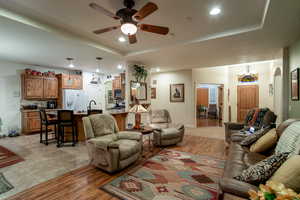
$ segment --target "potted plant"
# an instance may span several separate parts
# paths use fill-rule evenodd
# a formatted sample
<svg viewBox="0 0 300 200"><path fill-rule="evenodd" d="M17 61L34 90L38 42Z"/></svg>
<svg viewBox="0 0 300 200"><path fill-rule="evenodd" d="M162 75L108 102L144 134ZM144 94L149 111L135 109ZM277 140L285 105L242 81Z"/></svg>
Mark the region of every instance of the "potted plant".
<svg viewBox="0 0 300 200"><path fill-rule="evenodd" d="M144 66L134 65L133 67L134 71L133 75L135 76L137 82L141 82L143 80L145 82L148 75L148 71L146 70Z"/></svg>

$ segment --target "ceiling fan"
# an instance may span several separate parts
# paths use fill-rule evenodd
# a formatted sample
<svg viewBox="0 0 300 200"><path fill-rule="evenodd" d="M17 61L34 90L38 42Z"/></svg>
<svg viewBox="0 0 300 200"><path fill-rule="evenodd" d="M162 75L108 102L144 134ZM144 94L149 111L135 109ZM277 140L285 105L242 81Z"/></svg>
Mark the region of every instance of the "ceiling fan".
<svg viewBox="0 0 300 200"><path fill-rule="evenodd" d="M95 3L90 3L90 7L98 11L107 16L111 17L116 20L120 20L121 25L112 26L107 28L96 30L93 32L96 34L100 34L114 30L120 28L123 33L128 36L129 42L131 44L137 43L136 33L138 28L143 31L164 35L169 34L169 28L167 27L158 26L146 24L139 24L140 21L154 12L158 9L157 5L151 2L148 3L138 11L132 8L136 5L135 4L134 0L124 0L124 4L125 8L120 9L114 14L110 11L102 7Z"/></svg>

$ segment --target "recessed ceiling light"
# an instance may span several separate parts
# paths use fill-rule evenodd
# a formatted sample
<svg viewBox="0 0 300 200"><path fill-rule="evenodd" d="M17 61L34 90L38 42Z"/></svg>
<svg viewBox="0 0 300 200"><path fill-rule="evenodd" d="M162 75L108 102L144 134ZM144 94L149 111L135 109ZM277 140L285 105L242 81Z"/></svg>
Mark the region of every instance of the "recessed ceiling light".
<svg viewBox="0 0 300 200"><path fill-rule="evenodd" d="M98 69L97 67L96 72L99 73L100 71L99 67Z"/></svg>
<svg viewBox="0 0 300 200"><path fill-rule="evenodd" d="M118 38L119 42L126 42L126 39L122 36Z"/></svg>
<svg viewBox="0 0 300 200"><path fill-rule="evenodd" d="M156 72L160 72L160 68L156 68Z"/></svg>
<svg viewBox="0 0 300 200"><path fill-rule="evenodd" d="M211 8L210 15L217 15L221 13L221 9L216 7L212 9Z"/></svg>
<svg viewBox="0 0 300 200"><path fill-rule="evenodd" d="M118 65L117 68L121 70L123 67L122 65Z"/></svg>

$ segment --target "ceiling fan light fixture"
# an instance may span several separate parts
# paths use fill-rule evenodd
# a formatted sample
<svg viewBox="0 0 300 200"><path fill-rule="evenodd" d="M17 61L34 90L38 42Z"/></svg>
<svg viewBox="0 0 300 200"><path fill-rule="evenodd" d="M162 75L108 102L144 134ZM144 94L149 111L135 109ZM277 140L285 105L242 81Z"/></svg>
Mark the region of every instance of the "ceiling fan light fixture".
<svg viewBox="0 0 300 200"><path fill-rule="evenodd" d="M136 34L137 30L137 26L135 24L131 23L124 23L123 25L122 23L121 29L122 33L124 33L126 35L132 35Z"/></svg>

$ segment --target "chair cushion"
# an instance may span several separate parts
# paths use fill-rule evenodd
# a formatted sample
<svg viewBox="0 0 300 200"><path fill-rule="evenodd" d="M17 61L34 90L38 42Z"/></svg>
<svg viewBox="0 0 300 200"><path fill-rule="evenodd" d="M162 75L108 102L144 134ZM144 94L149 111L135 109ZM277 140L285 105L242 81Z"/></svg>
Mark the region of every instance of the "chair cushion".
<svg viewBox="0 0 300 200"><path fill-rule="evenodd" d="M89 118L91 122L92 127L94 132L94 136L97 137L106 135L118 132L115 122L114 118L110 115L102 114L98 114L94 115L90 115Z"/></svg>
<svg viewBox="0 0 300 200"><path fill-rule="evenodd" d="M107 149L110 145L112 143L117 140L117 135L115 134L109 134L111 135L106 135L101 137L93 138L87 141L90 143L95 144L96 147L99 148L104 149L102 150L107 150Z"/></svg>
<svg viewBox="0 0 300 200"><path fill-rule="evenodd" d="M297 150L298 139L299 141L300 139L300 122L298 121L293 123L285 129L278 142L276 146L275 151L277 153L287 152L291 152L293 154L297 154L296 150Z"/></svg>
<svg viewBox="0 0 300 200"><path fill-rule="evenodd" d="M113 143L118 144L120 152L120 159L123 160L128 158L137 153L141 151L141 147L140 143L135 140L122 139L120 140L116 141Z"/></svg>
<svg viewBox="0 0 300 200"><path fill-rule="evenodd" d="M180 137L180 131L175 128L169 128L165 129L162 129L161 136L161 137L163 140L166 139L172 139Z"/></svg>
<svg viewBox="0 0 300 200"><path fill-rule="evenodd" d="M288 188L292 189L298 193L300 192L300 155L296 155L292 156L284 163L282 165L273 175L270 179L272 181L279 182L283 184Z"/></svg>
<svg viewBox="0 0 300 200"><path fill-rule="evenodd" d="M266 151L275 145L277 141L277 136L275 128L273 129L272 129L267 133L260 138L253 144L252 144L250 148L250 152L261 153Z"/></svg>
<svg viewBox="0 0 300 200"><path fill-rule="evenodd" d="M270 178L273 174L286 160L289 155L289 153L278 153L280 154L275 154L250 167L245 170L239 175L234 177L234 179L241 181L246 182L253 184L259 184L264 182Z"/></svg>

